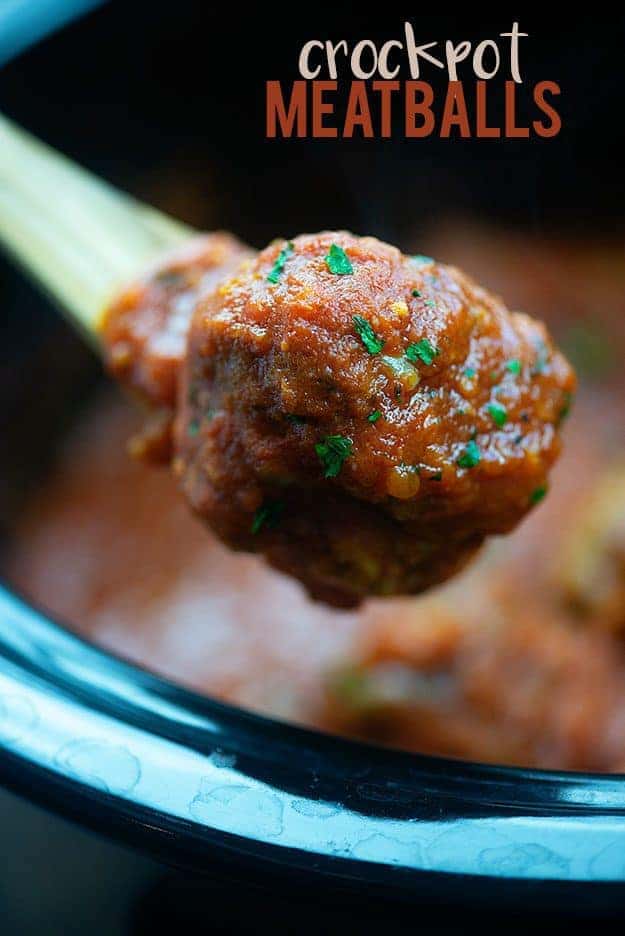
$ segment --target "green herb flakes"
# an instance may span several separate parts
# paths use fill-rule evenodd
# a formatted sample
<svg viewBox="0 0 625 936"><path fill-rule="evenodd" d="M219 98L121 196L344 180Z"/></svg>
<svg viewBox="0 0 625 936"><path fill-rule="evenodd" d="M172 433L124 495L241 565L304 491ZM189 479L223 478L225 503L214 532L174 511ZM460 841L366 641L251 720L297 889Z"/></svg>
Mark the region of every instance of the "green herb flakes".
<svg viewBox="0 0 625 936"><path fill-rule="evenodd" d="M271 500L265 502L255 513L251 527L251 533L256 536L263 527L273 529L280 521L284 508L284 503L279 500Z"/></svg>
<svg viewBox="0 0 625 936"><path fill-rule="evenodd" d="M372 355L378 354L384 346L384 340L378 337L370 323L363 317L356 314L353 318L354 327L367 351Z"/></svg>
<svg viewBox="0 0 625 936"><path fill-rule="evenodd" d="M474 379L476 375L476 371L473 367L469 367L464 370L464 376L468 379Z"/></svg>
<svg viewBox="0 0 625 936"><path fill-rule="evenodd" d="M550 359L550 353L549 349L544 342L540 341L536 343L536 349L537 355L534 363L531 369L532 376L536 376L541 374L545 371Z"/></svg>
<svg viewBox="0 0 625 936"><path fill-rule="evenodd" d="M557 417L556 425L560 426L565 419L569 416L571 407L573 400L572 394L569 392L565 392L565 401L560 410Z"/></svg>
<svg viewBox="0 0 625 936"><path fill-rule="evenodd" d="M379 410L375 410L370 413L367 417L368 422L375 423L381 418L382 414Z"/></svg>
<svg viewBox="0 0 625 936"><path fill-rule="evenodd" d="M323 441L315 445L315 451L324 469L324 477L327 479L336 477L340 472L344 462L352 454L353 443L351 439L338 435L331 435L324 438Z"/></svg>
<svg viewBox="0 0 625 936"><path fill-rule="evenodd" d="M530 504L535 505L542 501L546 495L548 491L547 485L542 485L533 490L530 496Z"/></svg>
<svg viewBox="0 0 625 936"><path fill-rule="evenodd" d="M330 686L332 692L340 702L354 712L363 712L375 709L380 703L376 696L375 687L371 678L364 670L353 667L344 667L331 675Z"/></svg>
<svg viewBox="0 0 625 936"><path fill-rule="evenodd" d="M522 370L522 365L520 360L516 359L512 359L507 362L505 366L507 371L516 376L520 375Z"/></svg>
<svg viewBox="0 0 625 936"><path fill-rule="evenodd" d="M200 423L199 419L195 418L191 420L188 426L188 435L192 437L196 436L200 429Z"/></svg>
<svg viewBox="0 0 625 936"><path fill-rule="evenodd" d="M405 353L408 360L414 363L420 361L427 366L431 365L440 352L426 337L417 342L412 344L407 348Z"/></svg>
<svg viewBox="0 0 625 936"><path fill-rule="evenodd" d="M420 298L421 296L421 294L419 290L417 289L413 289L412 292L412 296L416 298Z"/></svg>
<svg viewBox="0 0 625 936"><path fill-rule="evenodd" d="M468 443L463 454L458 458L457 463L459 467L468 469L476 467L481 462L481 453L477 442L472 438Z"/></svg>
<svg viewBox="0 0 625 936"><path fill-rule="evenodd" d="M270 272L267 277L268 281L273 284L277 284L284 269L286 263L288 259L294 251L294 247L293 243L289 241L286 245L280 252Z"/></svg>
<svg viewBox="0 0 625 936"><path fill-rule="evenodd" d="M416 263L420 266L425 266L433 264L435 262L434 259L428 256L418 254L411 257L411 260Z"/></svg>
<svg viewBox="0 0 625 936"><path fill-rule="evenodd" d="M330 272L336 275L346 275L353 274L353 267L349 258L343 249L336 244L332 244L325 259L326 264Z"/></svg>
<svg viewBox="0 0 625 936"><path fill-rule="evenodd" d="M500 428L504 426L508 419L506 407L495 401L489 404L487 408L488 412L496 426Z"/></svg>

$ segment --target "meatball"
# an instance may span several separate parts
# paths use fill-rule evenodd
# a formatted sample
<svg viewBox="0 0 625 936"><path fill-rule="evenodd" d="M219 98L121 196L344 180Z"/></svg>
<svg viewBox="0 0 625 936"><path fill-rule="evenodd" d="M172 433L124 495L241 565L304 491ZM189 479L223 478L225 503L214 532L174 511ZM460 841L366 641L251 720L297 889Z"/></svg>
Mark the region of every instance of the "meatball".
<svg viewBox="0 0 625 936"><path fill-rule="evenodd" d="M543 604L498 606L493 599L493 620L472 621L468 627L461 610L427 598L422 606L378 622L367 634L353 662L331 674L322 725L329 730L408 750L485 761L553 769L622 770L625 725L622 715L625 702L625 660L610 635L572 628Z"/></svg>
<svg viewBox="0 0 625 936"><path fill-rule="evenodd" d="M231 279L198 302L192 321L180 389L174 470L192 507L231 548L263 552L271 563L301 580L313 596L342 606L356 604L365 596L417 593L449 577L471 557L487 535L509 531L545 493L547 471L559 452L558 428L574 388L574 374L540 323L506 309L502 302L458 270L422 256L411 257L373 238L327 231L272 244Z"/></svg>
<svg viewBox="0 0 625 936"><path fill-rule="evenodd" d="M230 276L245 258L252 256L252 251L230 234L219 232L199 236L171 253L140 280L126 288L105 312L100 327L105 365L115 378L151 407L152 413L143 434L135 440L135 454L146 454L166 459L169 453L169 428L175 404L177 380L186 347L187 335L192 314L199 296L211 291L219 281ZM155 451L157 441L163 447Z"/></svg>
<svg viewBox="0 0 625 936"><path fill-rule="evenodd" d="M565 601L584 621L597 628L616 632L622 636L625 632L625 461L607 470L580 511L570 524L564 546L557 558L554 571L555 583Z"/></svg>
<svg viewBox="0 0 625 936"><path fill-rule="evenodd" d="M245 258L252 256L252 251L230 234L219 232L199 236L171 253L141 279L124 290L106 311L101 326L106 366L117 379L152 405L175 406L177 377L186 347L187 334L192 314L199 297L213 290L219 281L231 275Z"/></svg>

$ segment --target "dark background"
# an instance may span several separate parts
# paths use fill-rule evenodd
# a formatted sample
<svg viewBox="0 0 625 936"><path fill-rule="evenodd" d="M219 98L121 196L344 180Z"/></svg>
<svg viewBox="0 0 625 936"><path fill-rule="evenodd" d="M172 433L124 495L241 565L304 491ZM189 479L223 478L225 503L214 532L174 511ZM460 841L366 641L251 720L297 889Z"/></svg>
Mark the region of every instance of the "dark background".
<svg viewBox="0 0 625 936"><path fill-rule="evenodd" d="M340 225L401 242L413 241L432 216L467 214L521 225L528 231L560 229L582 237L593 231L602 236L623 231L625 215L623 96L625 84L621 70L625 43L625 15L610 18L587 15L510 12L487 20L475 12L435 16L419 5L396 11L387 4L373 16L335 5L320 8L291 3L240 7L179 0L174 4L115 0L45 42L3 70L0 88L0 108L35 132L101 174L198 225L227 227L259 247L273 237ZM442 141L436 137L413 141L268 141L264 139L264 84L267 79L294 79L300 47L308 39L402 38L404 18L411 20L421 41L495 38L517 21L530 38L521 40L522 73L528 86L545 79L557 81L563 91L556 104L564 119L559 137L543 141ZM498 97L489 113L497 124Z"/></svg>

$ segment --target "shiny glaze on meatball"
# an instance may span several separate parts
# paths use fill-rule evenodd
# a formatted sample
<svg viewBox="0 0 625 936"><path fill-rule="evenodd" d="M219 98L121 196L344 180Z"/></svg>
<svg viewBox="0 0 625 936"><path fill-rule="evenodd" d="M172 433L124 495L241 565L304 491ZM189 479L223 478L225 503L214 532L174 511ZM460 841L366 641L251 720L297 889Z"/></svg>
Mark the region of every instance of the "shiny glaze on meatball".
<svg viewBox="0 0 625 936"><path fill-rule="evenodd" d="M106 366L117 379L152 405L175 406L177 378L185 352L190 320L199 297L212 291L219 281L229 277L244 259L252 255L252 251L227 232L218 232L198 236L164 258L140 279L126 288L104 313L101 330Z"/></svg>
<svg viewBox="0 0 625 936"><path fill-rule="evenodd" d="M130 451L136 457L155 462L167 462L171 456L171 426L176 400L178 379L186 350L188 333L192 314L199 298L212 291L219 282L231 275L244 259L252 255L252 251L227 232L217 232L198 236L166 256L140 279L127 287L105 311L100 327L105 366L116 379L148 407L148 417L141 431L131 439Z"/></svg>
<svg viewBox="0 0 625 936"><path fill-rule="evenodd" d="M458 270L425 257L410 257L373 238L328 232L274 243L198 303L192 321L180 390L174 470L193 509L233 548L264 552L271 563L300 579L315 597L348 606L371 594L416 593L449 577L471 557L487 535L509 531L545 493L547 473L559 450L558 426L569 405L575 382L573 372L542 325L521 314L509 312L501 301Z"/></svg>

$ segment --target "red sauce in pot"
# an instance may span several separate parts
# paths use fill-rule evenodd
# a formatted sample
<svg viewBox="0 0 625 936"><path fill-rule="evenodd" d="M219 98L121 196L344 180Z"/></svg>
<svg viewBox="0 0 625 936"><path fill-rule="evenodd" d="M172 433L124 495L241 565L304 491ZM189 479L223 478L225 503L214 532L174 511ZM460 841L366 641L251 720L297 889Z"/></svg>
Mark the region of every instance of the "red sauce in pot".
<svg viewBox="0 0 625 936"><path fill-rule="evenodd" d="M128 459L122 449L138 418L113 391L102 397L68 441L56 470L31 503L20 523L6 572L32 598L99 644L201 691L279 717L406 748L482 760L560 768L610 770L625 769L625 652L618 633L618 614L608 619L602 605L573 600L564 546L579 534L579 518L625 449L625 414L622 377L606 368L591 380L582 379L579 397L565 433L565 452L555 470L550 494L514 534L492 542L478 561L452 583L421 598L370 600L357 611L337 611L308 601L300 585L271 569L258 557L230 553L192 519L165 469L150 471ZM609 253L555 244L532 248L478 231L468 237L445 234L431 249L485 275L484 279L541 317L563 335L578 328L592 315L593 328L609 330L609 346L625 349L622 267ZM617 500L613 510L625 512L625 503ZM519 250L525 251L522 271L518 264Z"/></svg>

